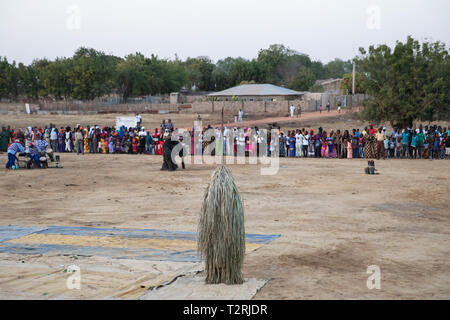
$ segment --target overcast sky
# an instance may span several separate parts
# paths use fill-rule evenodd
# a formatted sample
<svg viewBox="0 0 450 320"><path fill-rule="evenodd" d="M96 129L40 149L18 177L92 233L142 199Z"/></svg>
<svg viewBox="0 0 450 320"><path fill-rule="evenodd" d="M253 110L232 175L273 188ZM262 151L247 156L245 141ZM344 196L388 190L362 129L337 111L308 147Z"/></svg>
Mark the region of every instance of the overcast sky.
<svg viewBox="0 0 450 320"><path fill-rule="evenodd" d="M446 0L274 0L229 0L225 1L211 0L62 0L0 0L0 56L28 64L35 58L69 57L80 46L90 47L122 57L130 53L140 52L146 55L153 53L160 57L173 59L176 53L180 58L208 56L216 61L227 56L253 58L257 56L258 50L275 43L283 44L297 51L308 54L311 58L325 63L337 57L347 59L353 57L360 46L367 47L371 44L395 44L396 40L404 41L408 34L419 40L429 38L450 44L450 1Z"/></svg>

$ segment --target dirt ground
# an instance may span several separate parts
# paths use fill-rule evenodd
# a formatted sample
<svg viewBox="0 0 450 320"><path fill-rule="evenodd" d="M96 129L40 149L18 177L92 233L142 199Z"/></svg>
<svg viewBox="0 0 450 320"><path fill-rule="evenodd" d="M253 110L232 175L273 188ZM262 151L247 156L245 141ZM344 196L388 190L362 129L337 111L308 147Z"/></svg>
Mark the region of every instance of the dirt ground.
<svg viewBox="0 0 450 320"><path fill-rule="evenodd" d="M255 299L450 299L450 213L448 209L448 195L450 191L450 162L446 160L393 160L375 161L380 175L364 175L365 159L338 160L322 159L280 159L280 169L275 176L260 176L260 165L229 165L244 200L246 233L265 234L281 234L279 238L246 255L243 269L244 277L268 280L267 284L256 294ZM162 157L143 155L91 155L61 154L63 169L0 171L0 225L10 225L37 227L58 226L113 227L119 228L162 229L177 231L196 231L203 194L215 165L189 165L186 171L160 172ZM100 257L80 257L78 262L88 264L98 272L92 278L99 284L112 267L123 276L117 277L117 282L137 281L155 273L158 266L151 262L129 260L120 262ZM0 269L11 276L25 265L35 268L44 265L67 265L72 261L72 257L23 255L0 253ZM366 282L369 276L367 267L375 264L381 269L381 289L368 289ZM22 287L12 287L0 276L0 293L8 287L8 298L27 298ZM357 123L342 119L334 119L333 126ZM104 298L103 291L96 296L77 296L76 298ZM95 121L108 120L113 121L115 115L107 115ZM144 114L144 122L159 122L159 118L151 120ZM0 157L1 164L6 163L8 157L3 153ZM316 120L315 125L330 125ZM84 122L73 118L70 123ZM61 120L47 119L56 124ZM26 123L16 118L16 123Z"/></svg>

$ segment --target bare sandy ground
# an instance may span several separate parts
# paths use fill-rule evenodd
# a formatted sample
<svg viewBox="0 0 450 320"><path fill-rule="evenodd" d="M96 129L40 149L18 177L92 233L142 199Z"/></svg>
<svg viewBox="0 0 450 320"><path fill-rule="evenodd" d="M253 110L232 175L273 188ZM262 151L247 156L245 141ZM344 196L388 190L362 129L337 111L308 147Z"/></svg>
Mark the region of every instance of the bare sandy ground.
<svg viewBox="0 0 450 320"><path fill-rule="evenodd" d="M363 173L367 162L363 160L295 159L281 159L279 173L274 176L261 176L258 165L229 165L241 192L245 207L245 225L247 233L270 234L281 234L280 238L246 255L243 272L245 277L268 280L267 284L256 294L255 299L450 299L450 214L448 208L448 195L450 191L450 162L446 160L395 160L375 161L380 175L368 176ZM49 225L162 229L178 231L196 231L203 193L209 181L214 165L190 165L186 170L169 173L160 171L162 157L142 155L91 155L61 154L63 169L0 171L0 225L45 226ZM81 257L78 261L92 268L91 278L93 282L81 296L68 295L67 298L105 298L123 290L133 290L129 285L130 281L139 285L155 275L158 268L153 262L137 261L118 261L97 257ZM45 286L40 289L39 282L11 285L22 274L18 271L25 266L35 269L44 264L56 273L73 261L73 257L0 254L0 269L9 276L0 280L0 290L4 296L6 287L10 298L27 298L28 287L45 299ZM381 289L367 289L366 282L369 276L366 272L369 265L378 265L381 270ZM6 154L0 154L0 163L6 163ZM95 291L95 286L101 282L105 288ZM174 266L170 274L177 274ZM136 294L127 297L137 298Z"/></svg>

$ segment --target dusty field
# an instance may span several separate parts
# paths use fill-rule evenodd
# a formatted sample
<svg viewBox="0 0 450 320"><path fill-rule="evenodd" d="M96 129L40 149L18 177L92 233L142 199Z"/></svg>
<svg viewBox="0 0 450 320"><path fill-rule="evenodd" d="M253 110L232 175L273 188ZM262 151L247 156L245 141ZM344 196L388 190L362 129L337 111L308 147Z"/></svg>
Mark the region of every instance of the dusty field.
<svg viewBox="0 0 450 320"><path fill-rule="evenodd" d="M255 299L450 299L450 214L448 208L448 195L450 191L450 161L398 160L375 161L381 175L367 176L363 173L366 162L362 160L296 159L281 159L279 173L274 176L260 176L259 166L245 165L229 165L242 194L245 206L245 225L247 233L270 234L281 234L280 238L246 255L243 272L246 278L267 279L268 283L256 294ZM0 175L0 225L37 226L80 226L155 229L165 229L177 231L196 231L202 197L214 167L205 165L190 165L186 171L160 172L161 158L157 156L119 155L90 155L62 154L62 169L6 171L2 168ZM158 267L154 263L142 261L117 261L95 257L82 257L77 261L93 267L92 283L104 282L105 274L115 268L116 272L112 282L147 281ZM23 266L37 267L70 263L71 257L0 254L1 273L13 275ZM381 270L381 289L369 290L365 284L369 275L366 271L369 265L378 265ZM0 281L0 294L8 286L8 298L26 298L23 287L17 287L17 293L6 283ZM6 164L6 154L0 154L0 161ZM105 297L106 293L99 290L97 298ZM35 286L34 290L46 290ZM85 289L93 291L93 286Z"/></svg>

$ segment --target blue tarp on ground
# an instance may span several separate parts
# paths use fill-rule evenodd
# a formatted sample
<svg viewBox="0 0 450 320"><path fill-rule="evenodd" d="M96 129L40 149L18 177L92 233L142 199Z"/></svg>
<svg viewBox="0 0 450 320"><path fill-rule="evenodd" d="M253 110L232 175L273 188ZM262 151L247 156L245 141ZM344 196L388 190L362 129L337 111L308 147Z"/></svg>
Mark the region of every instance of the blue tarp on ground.
<svg viewBox="0 0 450 320"><path fill-rule="evenodd" d="M152 229L132 229L110 228L77 227L59 226L51 226L43 230L36 233L41 234L56 234L63 235L86 236L122 237L127 238L145 238L154 239L177 240L188 240L197 241L197 233L195 232L172 231ZM270 242L279 237L281 235L270 235L250 234L246 234L246 242L251 243L265 244Z"/></svg>
<svg viewBox="0 0 450 320"><path fill-rule="evenodd" d="M193 262L198 262L200 259L196 251L192 250L179 251L165 250L160 250L152 248L116 248L101 246L79 246L59 244L34 244L7 242L6 241L20 238L27 235L33 234L52 234L72 236L118 237L121 238L179 240L185 240L196 241L198 235L194 232L188 232L150 229L127 229L105 228L53 226L46 228L35 228L15 226L0 226L0 252L19 254L55 254L70 255L91 256L95 255L121 259L153 260ZM266 244L278 238L281 235L268 235L246 234L246 243L262 244Z"/></svg>
<svg viewBox="0 0 450 320"><path fill-rule="evenodd" d="M46 228L29 227L15 226L0 226L0 242L6 241L22 237L39 231L45 230Z"/></svg>

